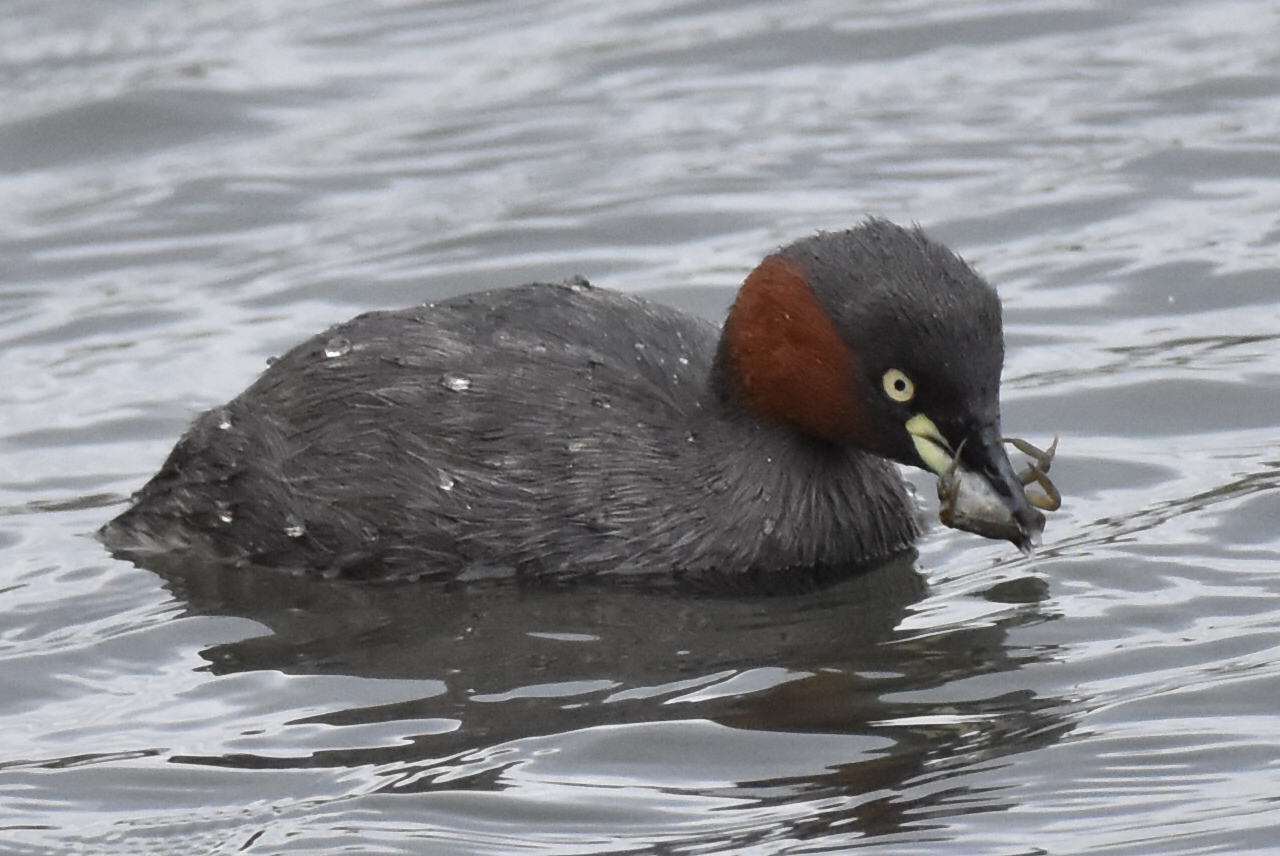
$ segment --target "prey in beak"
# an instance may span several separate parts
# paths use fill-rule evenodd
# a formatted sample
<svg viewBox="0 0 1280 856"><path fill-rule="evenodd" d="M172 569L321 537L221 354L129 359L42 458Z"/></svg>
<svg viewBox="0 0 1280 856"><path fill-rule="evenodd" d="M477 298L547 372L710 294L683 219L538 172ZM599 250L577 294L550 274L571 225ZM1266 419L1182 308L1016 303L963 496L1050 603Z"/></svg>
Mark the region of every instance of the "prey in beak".
<svg viewBox="0 0 1280 856"><path fill-rule="evenodd" d="M1040 450L1023 440L1001 437L997 425L986 425L966 434L954 448L934 423L921 413L907 421L907 428L921 460L938 478L938 493L941 503L940 518L944 525L990 538L1008 540L1026 554L1039 543L1046 519L1039 509L1053 511L1061 507L1061 495L1047 476L1057 444L1056 436L1048 450ZM1004 448L1006 442L1030 457L1030 463L1020 472L1015 472ZM1026 487L1036 484L1040 490L1028 493Z"/></svg>

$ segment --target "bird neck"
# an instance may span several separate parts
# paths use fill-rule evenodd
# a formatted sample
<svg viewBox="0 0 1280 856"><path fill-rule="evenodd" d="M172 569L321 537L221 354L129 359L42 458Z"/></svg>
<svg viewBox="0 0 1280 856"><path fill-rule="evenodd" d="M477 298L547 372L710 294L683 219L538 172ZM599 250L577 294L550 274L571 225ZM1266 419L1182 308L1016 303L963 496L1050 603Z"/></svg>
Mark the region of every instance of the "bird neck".
<svg viewBox="0 0 1280 856"><path fill-rule="evenodd" d="M770 256L747 277L731 309L722 332L709 380L712 393L723 405L738 408L765 422L792 424L811 436L835 443L858 445L867 438L855 356L836 328L799 266L781 255Z"/></svg>

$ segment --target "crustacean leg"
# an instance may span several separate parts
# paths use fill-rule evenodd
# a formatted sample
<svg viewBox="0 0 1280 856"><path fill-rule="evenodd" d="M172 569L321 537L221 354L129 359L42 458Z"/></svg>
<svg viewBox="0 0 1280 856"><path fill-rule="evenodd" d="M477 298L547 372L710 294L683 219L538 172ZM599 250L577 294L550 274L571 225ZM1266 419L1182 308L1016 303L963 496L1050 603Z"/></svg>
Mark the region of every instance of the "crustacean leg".
<svg viewBox="0 0 1280 856"><path fill-rule="evenodd" d="M1008 443L1033 459L1019 475L1019 479L1025 487L1034 483L1039 485L1043 493L1027 491L1027 499L1032 505L1042 510L1055 511L1061 507L1062 499L1059 491L1049 478L1048 474L1057 446L1059 438L1056 434L1048 450L1041 450L1023 439L1003 437L1004 442Z"/></svg>

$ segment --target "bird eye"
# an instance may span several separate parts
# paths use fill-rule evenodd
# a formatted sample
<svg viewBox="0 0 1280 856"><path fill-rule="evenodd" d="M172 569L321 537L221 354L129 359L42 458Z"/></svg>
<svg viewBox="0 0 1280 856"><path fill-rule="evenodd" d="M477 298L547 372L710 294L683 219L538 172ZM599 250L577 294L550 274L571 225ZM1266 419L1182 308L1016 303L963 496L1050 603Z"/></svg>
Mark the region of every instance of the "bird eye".
<svg viewBox="0 0 1280 856"><path fill-rule="evenodd" d="M882 376L882 383L885 394L893 401L899 403L905 403L911 401L915 394L915 384L905 373L897 369L890 369Z"/></svg>

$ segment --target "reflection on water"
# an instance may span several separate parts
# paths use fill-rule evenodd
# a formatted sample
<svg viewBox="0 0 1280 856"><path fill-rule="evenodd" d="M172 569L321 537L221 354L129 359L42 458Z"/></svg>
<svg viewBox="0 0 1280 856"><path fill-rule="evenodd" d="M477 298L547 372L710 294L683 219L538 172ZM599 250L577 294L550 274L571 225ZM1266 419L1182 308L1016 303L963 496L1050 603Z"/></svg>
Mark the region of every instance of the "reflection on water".
<svg viewBox="0 0 1280 856"><path fill-rule="evenodd" d="M423 695L389 704L331 709L287 722L285 730L327 726L378 735L380 724L395 723L396 743L281 754L275 738L259 751L171 756L176 763L256 770L374 765L378 770L376 793L401 794L518 788L530 781L556 779L556 734L599 741L602 727L625 724L587 763L596 768L612 756L610 776L634 779L632 787L677 786L692 796L732 787L736 800L803 801L814 807L804 823L864 834L891 833L945 801L951 811L989 811L1007 804L957 787L928 787L980 762L1045 746L1072 729L1068 703L1021 690L938 704L925 697L930 690L971 678L1014 670L1052 656L1052 649L1011 652L1005 644L1009 628L1044 619L1035 607L1046 591L1036 578L1013 579L984 595L1020 607L1008 621L911 637L894 629L927 589L910 555L855 578L817 592L779 597L702 595L590 584L562 588L509 586L343 585L231 568L173 566L162 574L188 615L235 616L252 620L268 632L207 647L199 653L214 675L267 671L298 675L335 675L416 681ZM771 759L778 740L735 740L706 722L744 733L787 735L786 764ZM702 772L687 782L685 742L695 752L705 737L717 754L699 756ZM885 794L905 790L909 783L926 794L905 800Z"/></svg>

